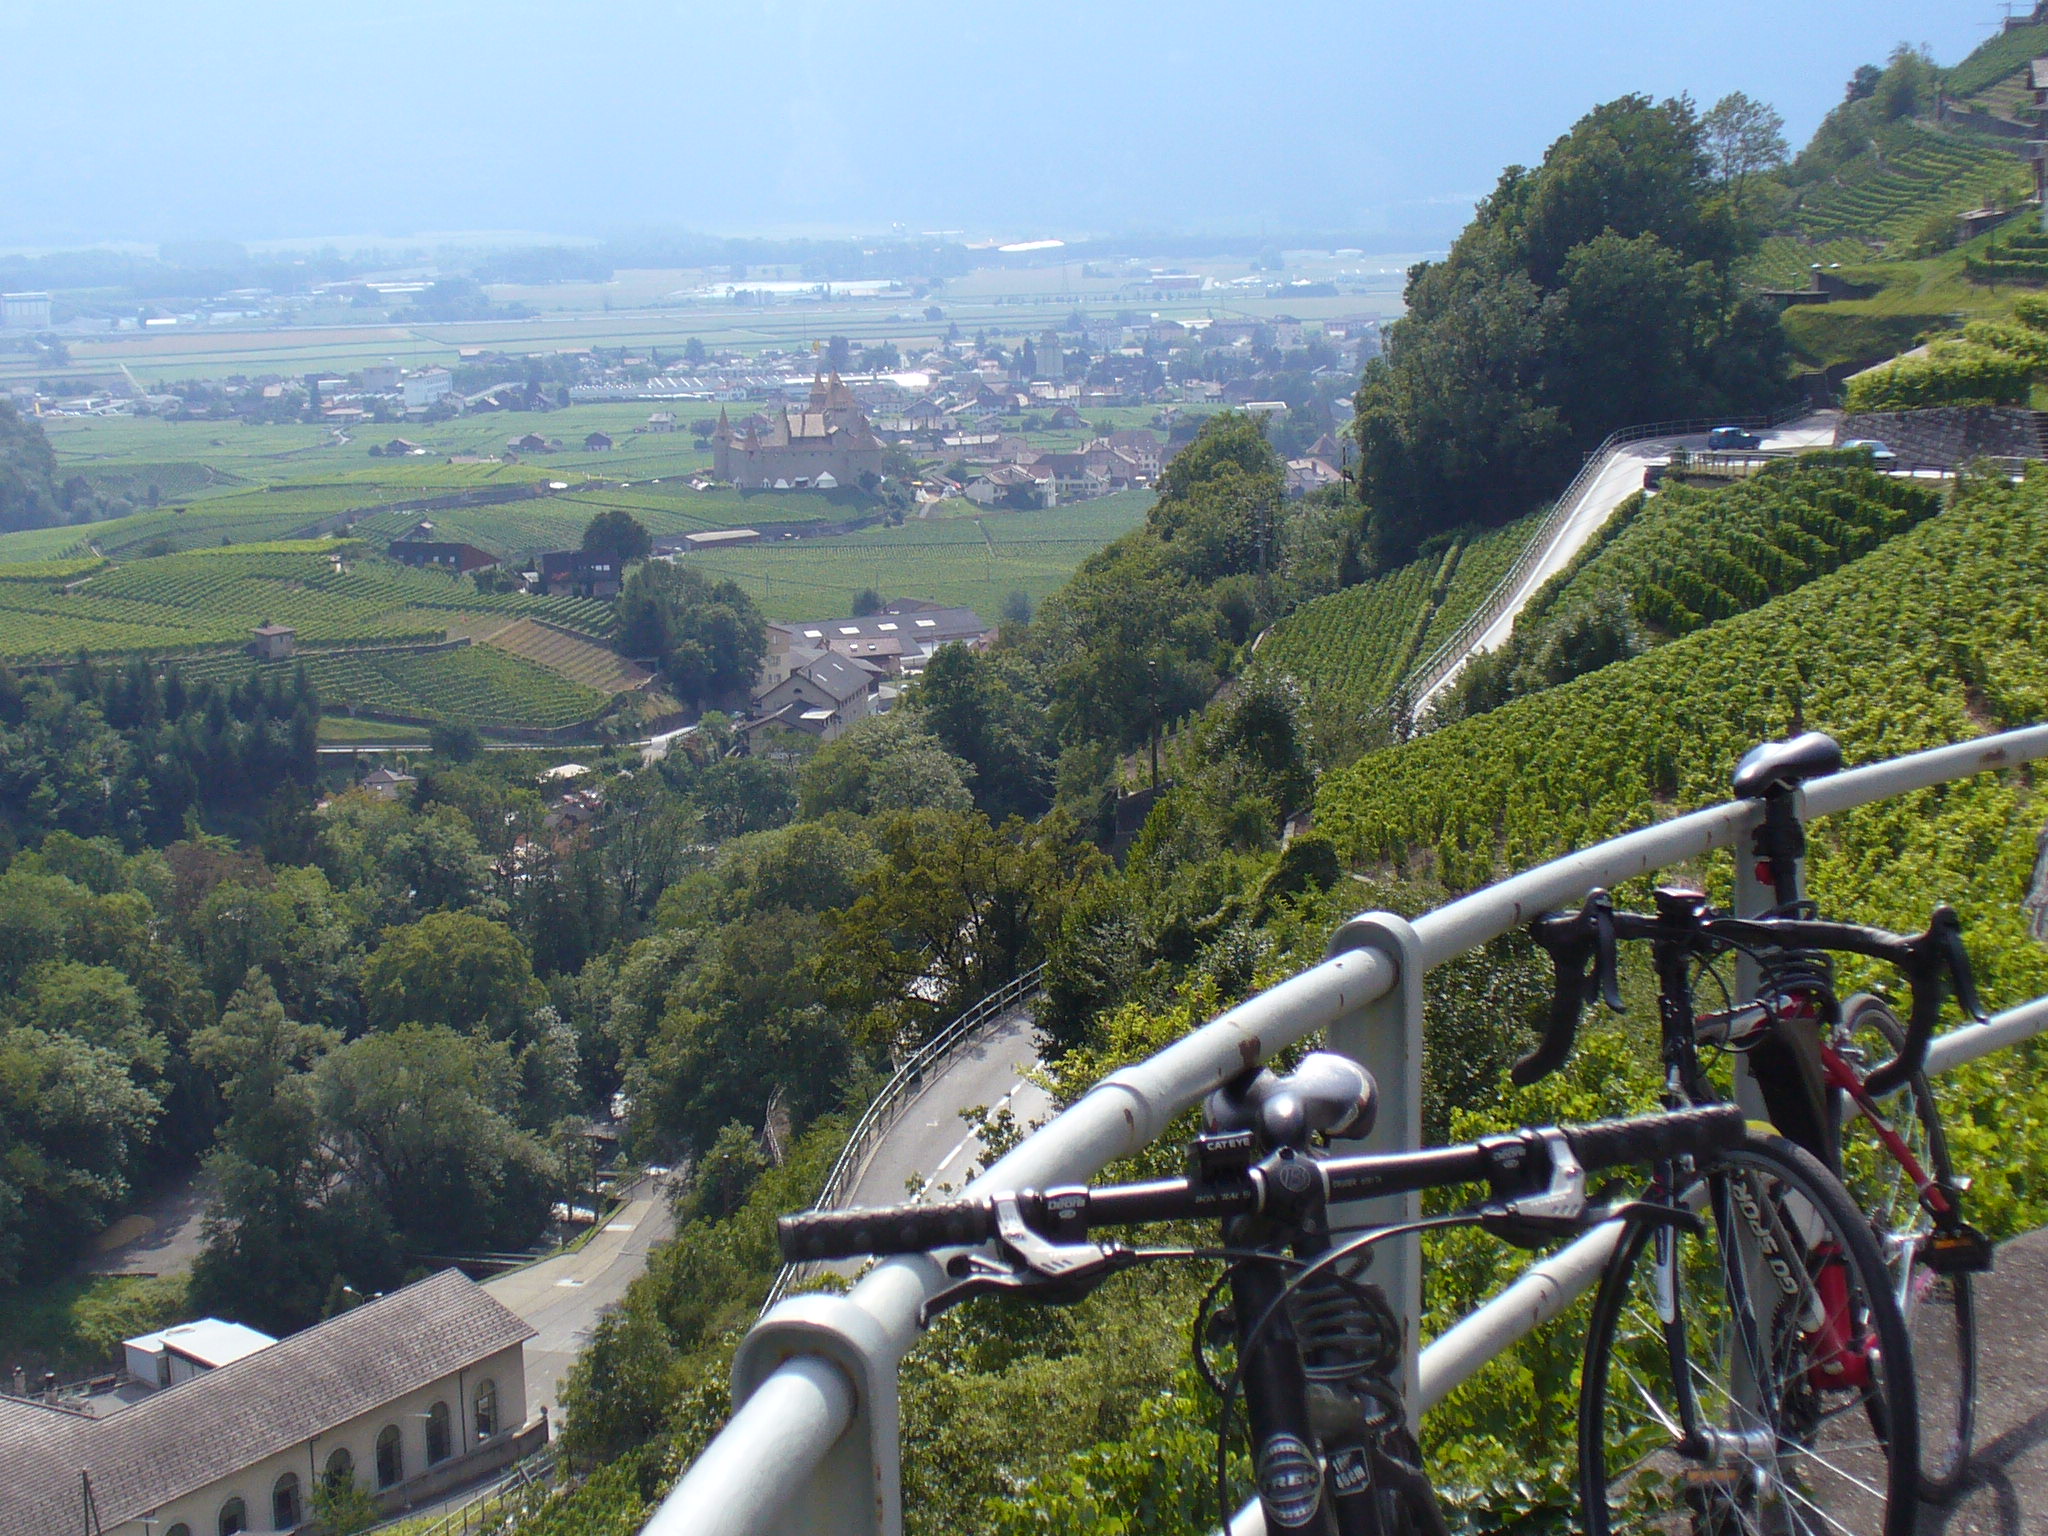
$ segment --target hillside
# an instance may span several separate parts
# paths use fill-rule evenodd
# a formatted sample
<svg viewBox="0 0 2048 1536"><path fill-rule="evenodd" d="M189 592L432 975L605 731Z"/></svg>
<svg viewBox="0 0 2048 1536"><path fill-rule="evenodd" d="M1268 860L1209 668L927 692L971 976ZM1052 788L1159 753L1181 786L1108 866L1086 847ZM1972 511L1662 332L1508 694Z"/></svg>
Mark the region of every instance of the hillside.
<svg viewBox="0 0 2048 1536"><path fill-rule="evenodd" d="M1639 494L1624 502L1573 563L1529 600L1506 646L1468 662L1454 682L1450 714L1472 714L1564 681L1752 608L1836 569L1941 510L1939 490L1889 477L1856 463L1824 462L1811 456L1772 465L1751 479L1720 487L1670 483L1653 498Z"/></svg>

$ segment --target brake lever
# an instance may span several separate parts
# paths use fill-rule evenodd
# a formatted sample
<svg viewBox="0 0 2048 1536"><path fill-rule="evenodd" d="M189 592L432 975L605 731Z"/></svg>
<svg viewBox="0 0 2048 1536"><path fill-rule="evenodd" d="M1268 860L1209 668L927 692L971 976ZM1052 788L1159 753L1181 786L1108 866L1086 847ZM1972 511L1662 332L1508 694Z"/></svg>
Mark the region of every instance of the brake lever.
<svg viewBox="0 0 2048 1536"><path fill-rule="evenodd" d="M920 1305L919 1325L926 1328L938 1314L979 1295L1004 1294L1055 1305L1071 1304L1084 1298L1112 1273L1138 1261L1136 1253L1120 1244L1054 1244L1025 1223L1015 1193L998 1194L993 1202L997 1218L997 1244L1009 1260L973 1252L956 1255L946 1267L956 1281Z"/></svg>
<svg viewBox="0 0 2048 1536"><path fill-rule="evenodd" d="M1600 998L1610 1011L1618 1014L1626 1011L1619 989L1618 976L1618 948L1612 899L1606 891L1595 892L1588 906L1593 910L1597 985Z"/></svg>
<svg viewBox="0 0 2048 1536"><path fill-rule="evenodd" d="M1935 909L1930 922L1930 932L1935 936L1935 948L1949 971L1957 1006L1967 1017L1980 1022L1987 1018L1975 984L1972 966L1963 941L1960 918L1952 907L1942 904Z"/></svg>

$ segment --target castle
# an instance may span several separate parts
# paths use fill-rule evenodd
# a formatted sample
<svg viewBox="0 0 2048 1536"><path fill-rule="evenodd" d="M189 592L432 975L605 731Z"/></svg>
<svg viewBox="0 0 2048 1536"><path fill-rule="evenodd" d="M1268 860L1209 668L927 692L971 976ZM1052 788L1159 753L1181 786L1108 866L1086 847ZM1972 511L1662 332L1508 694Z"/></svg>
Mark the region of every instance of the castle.
<svg viewBox="0 0 2048 1536"><path fill-rule="evenodd" d="M763 432L750 425L745 432L734 432L722 408L713 438L715 476L743 489L799 489L857 485L865 474L880 474L885 450L854 397L835 371L829 378L815 377L807 404L800 410L783 409Z"/></svg>

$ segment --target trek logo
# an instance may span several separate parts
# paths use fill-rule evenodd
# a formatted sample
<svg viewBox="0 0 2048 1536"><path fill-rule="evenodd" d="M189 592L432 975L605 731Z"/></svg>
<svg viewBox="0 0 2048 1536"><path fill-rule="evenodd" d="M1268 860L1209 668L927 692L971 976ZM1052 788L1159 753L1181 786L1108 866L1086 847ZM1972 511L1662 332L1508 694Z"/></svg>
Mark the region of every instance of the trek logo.
<svg viewBox="0 0 2048 1536"><path fill-rule="evenodd" d="M1306 1444L1296 1437L1282 1433L1269 1438L1259 1450L1257 1478L1261 1502L1268 1517L1282 1527L1293 1528L1305 1527L1314 1517L1321 1502L1322 1472L1319 1462Z"/></svg>

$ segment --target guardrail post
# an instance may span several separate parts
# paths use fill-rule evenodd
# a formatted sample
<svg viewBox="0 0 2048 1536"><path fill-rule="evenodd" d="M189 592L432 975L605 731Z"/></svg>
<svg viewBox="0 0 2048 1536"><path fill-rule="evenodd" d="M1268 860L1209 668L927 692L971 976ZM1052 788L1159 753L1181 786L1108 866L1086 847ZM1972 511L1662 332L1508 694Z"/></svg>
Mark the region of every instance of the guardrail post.
<svg viewBox="0 0 2048 1536"><path fill-rule="evenodd" d="M1390 992L1344 1015L1327 1030L1327 1048L1355 1060L1373 1075L1379 1094L1377 1121L1366 1148L1376 1151L1413 1150L1421 1145L1424 968L1420 942L1412 926L1397 914L1376 912L1355 916L1340 927L1328 947L1329 956L1366 948L1380 952L1395 969L1397 980ZM1418 1417L1418 1359L1421 1313L1421 1262L1419 1236L1390 1239L1374 1248L1372 1271L1403 1326L1401 1393L1412 1424ZM1419 1193L1346 1203L1331 1210L1333 1226L1380 1225L1416 1220L1421 1214Z"/></svg>
<svg viewBox="0 0 2048 1536"><path fill-rule="evenodd" d="M898 1358L880 1321L842 1296L807 1294L784 1300L744 1337L735 1355L731 1376L735 1411L785 1361L801 1356L821 1358L846 1376L853 1393L852 1421L805 1485L788 1493L781 1528L814 1536L902 1536L902 1514L897 1376Z"/></svg>

